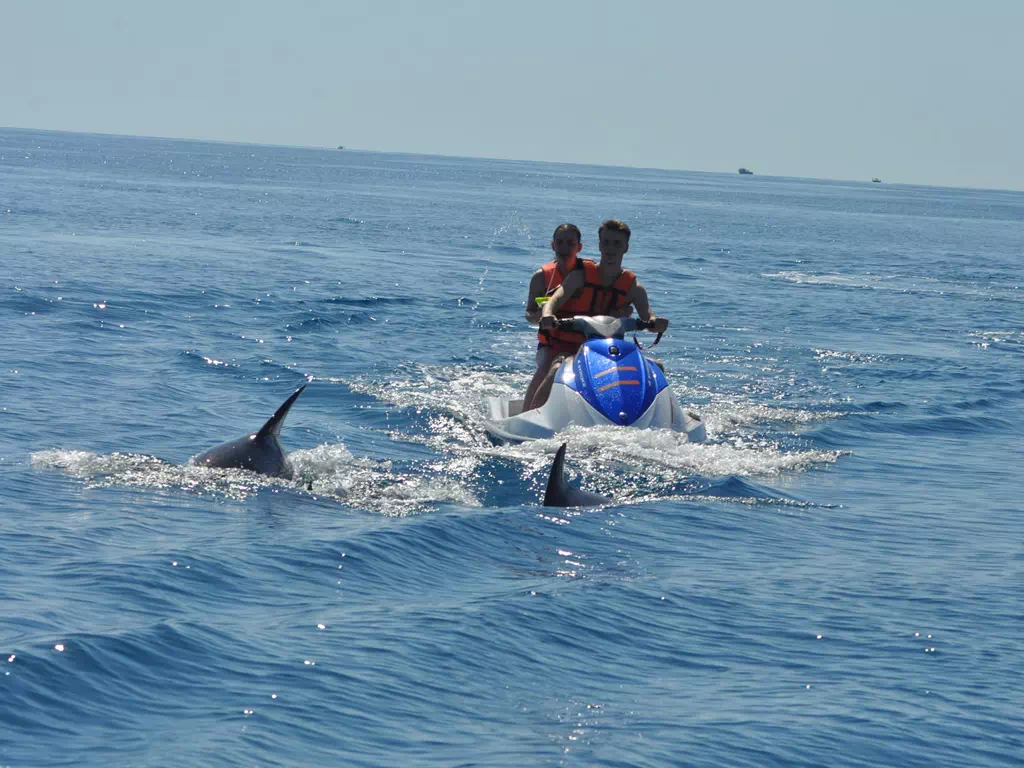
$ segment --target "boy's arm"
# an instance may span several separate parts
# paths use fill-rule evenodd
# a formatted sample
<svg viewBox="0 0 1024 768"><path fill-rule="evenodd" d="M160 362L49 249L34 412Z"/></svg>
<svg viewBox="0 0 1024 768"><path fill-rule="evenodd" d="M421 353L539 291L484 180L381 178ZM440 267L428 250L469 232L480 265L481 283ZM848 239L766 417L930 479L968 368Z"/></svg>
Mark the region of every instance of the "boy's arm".
<svg viewBox="0 0 1024 768"><path fill-rule="evenodd" d="M646 290L639 282L635 282L627 297L628 302L634 305L640 318L646 321L654 321L654 327L652 328L655 332L662 333L668 328L668 320L665 318L660 318L654 315L650 308L648 296Z"/></svg>
<svg viewBox="0 0 1024 768"><path fill-rule="evenodd" d="M536 298L543 296L545 292L545 286L543 270L537 270L532 277L530 283L525 313L526 320L533 325L537 325L541 317L541 309L536 302Z"/></svg>

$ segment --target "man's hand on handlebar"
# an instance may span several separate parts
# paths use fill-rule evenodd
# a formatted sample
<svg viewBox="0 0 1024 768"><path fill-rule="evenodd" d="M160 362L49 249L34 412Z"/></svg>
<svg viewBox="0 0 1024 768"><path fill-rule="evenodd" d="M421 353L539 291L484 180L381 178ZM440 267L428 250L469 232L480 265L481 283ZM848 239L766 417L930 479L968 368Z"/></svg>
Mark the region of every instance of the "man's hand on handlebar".
<svg viewBox="0 0 1024 768"><path fill-rule="evenodd" d="M652 332L661 334L668 330L669 323L668 319L663 317L655 317L651 319L649 327Z"/></svg>
<svg viewBox="0 0 1024 768"><path fill-rule="evenodd" d="M548 315L541 317L539 323L539 330L551 330L556 328L558 321L556 317Z"/></svg>

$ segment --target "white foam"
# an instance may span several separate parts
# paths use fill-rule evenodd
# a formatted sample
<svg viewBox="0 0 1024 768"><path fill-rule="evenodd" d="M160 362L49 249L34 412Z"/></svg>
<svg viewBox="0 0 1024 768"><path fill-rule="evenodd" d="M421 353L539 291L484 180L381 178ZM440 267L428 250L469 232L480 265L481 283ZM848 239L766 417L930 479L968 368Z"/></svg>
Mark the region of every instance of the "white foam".
<svg viewBox="0 0 1024 768"><path fill-rule="evenodd" d="M489 444L484 431L483 397L487 395L511 398L522 394L529 382L530 374L501 372L474 369L463 366L417 366L411 376L384 381L375 380L365 377L350 379L345 382L352 391L369 395L400 408L411 408L428 415L431 422L429 434L423 436L389 433L395 438L425 443L440 450L453 446Z"/></svg>
<svg viewBox="0 0 1024 768"><path fill-rule="evenodd" d="M121 453L101 454L71 450L48 450L31 454L33 467L58 470L86 481L86 487L134 486L166 489L178 488L202 494L211 494L241 500L257 492L262 488L287 482L241 470L225 470L189 464L174 465L153 456Z"/></svg>
<svg viewBox="0 0 1024 768"><path fill-rule="evenodd" d="M390 463L354 457L341 443L292 452L289 456L295 470L295 477L292 481L264 476L249 471L220 469L190 464L174 465L152 456L119 453L103 454L71 450L50 450L34 453L31 458L33 467L60 471L84 480L88 488L122 486L174 489L241 500L269 487L286 487L343 502L347 505L391 515L403 515L429 508L439 503L454 503L469 506L480 505L473 494L456 479L440 476L395 473Z"/></svg>
<svg viewBox="0 0 1024 768"><path fill-rule="evenodd" d="M572 428L553 439L495 446L484 436L484 395L513 396L521 393L528 382L528 375L476 370L467 366L421 366L417 376L383 382L364 379L347 382L351 388L391 404L429 414L429 433L420 436L391 431L389 437L428 444L443 456L433 466L439 473L465 476L489 456L515 460L524 464L524 478L546 476L553 456L562 442L569 442L570 468L595 481L607 480L610 468L615 470L616 498L650 491L650 484L672 486L698 475L709 477L738 476L774 476L786 471L801 471L815 465L834 463L844 452L836 451L787 449L779 439L770 439L751 434L753 425L805 425L841 417L838 411L823 412L750 402L721 400L705 407L686 406L701 413L710 437L708 444L688 444L683 435L666 430L634 430L620 427Z"/></svg>
<svg viewBox="0 0 1024 768"><path fill-rule="evenodd" d="M818 274L796 271L780 271L772 273L761 273L761 277L801 285L828 286L907 293L923 293L943 295L970 296L1018 301L1024 300L1024 294L1017 285L1011 286L976 281L954 282L941 280L935 277L894 274L881 275L872 273L847 275L834 273Z"/></svg>
<svg viewBox="0 0 1024 768"><path fill-rule="evenodd" d="M710 439L704 444L688 444L683 435L665 430L635 430L621 427L573 428L555 438L513 445L495 445L485 436L483 399L485 395L514 396L525 390L529 375L462 366L415 366L403 376L383 381L364 377L344 381L351 389L400 408L412 408L427 419L425 432L388 432L391 439L427 444L438 457L397 472L392 462L356 457L341 442L290 453L296 480L289 482L242 471L172 465L150 456L131 454L98 454L80 451L44 451L32 455L33 466L60 470L85 480L89 486L130 485L181 489L242 499L269 486L284 486L383 514L405 515L446 503L473 506L480 504L470 487L479 486L483 464L498 458L520 463L524 483L543 484L555 453L563 441L569 442L569 474L582 475L587 485L610 494L618 501L632 501L676 494L697 477L769 477L836 462L844 451L802 449L791 428L842 417L840 412L803 409L710 395L712 403L687 407L702 414ZM698 395L698 389L682 389L684 395Z"/></svg>
<svg viewBox="0 0 1024 768"><path fill-rule="evenodd" d="M815 357L816 360L829 362L840 361L855 363L868 364L877 362L881 358L876 355L866 354L855 352L844 352L835 350L823 349L814 349Z"/></svg>
<svg viewBox="0 0 1024 768"><path fill-rule="evenodd" d="M983 349L987 349L993 344L999 344L1013 347L1024 346L1024 330L983 330L972 332L967 335L974 340L973 344Z"/></svg>
<svg viewBox="0 0 1024 768"><path fill-rule="evenodd" d="M597 477L606 475L609 467L617 468L627 482L637 474L660 483L677 483L697 475L708 477L741 476L774 476L786 471L804 470L815 464L833 463L842 453L838 451L787 450L775 441L735 435L726 440L704 444L687 443L682 435L666 430L634 430L611 427L571 428L554 439L497 447L491 450L494 454L516 459L535 465L543 472L550 466L551 458L563 441L569 443L572 463L586 476Z"/></svg>
<svg viewBox="0 0 1024 768"><path fill-rule="evenodd" d="M354 457L341 443L294 451L289 456L295 470L295 484L319 496L330 497L354 506L391 515L403 515L422 510L440 503L453 503L469 506L479 506L477 498L457 480L441 475L427 475L423 473L396 473L391 462Z"/></svg>
<svg viewBox="0 0 1024 768"><path fill-rule="evenodd" d="M776 406L742 400L728 400L722 399L700 410L709 436L722 436L743 425L806 425L835 420L844 416L842 412L831 410L820 411L782 406Z"/></svg>
<svg viewBox="0 0 1024 768"><path fill-rule="evenodd" d="M820 285L829 285L859 288L879 288L887 278L879 275L852 275L830 274L815 274L796 271L781 271L774 273L762 273L762 277L781 280L797 284Z"/></svg>

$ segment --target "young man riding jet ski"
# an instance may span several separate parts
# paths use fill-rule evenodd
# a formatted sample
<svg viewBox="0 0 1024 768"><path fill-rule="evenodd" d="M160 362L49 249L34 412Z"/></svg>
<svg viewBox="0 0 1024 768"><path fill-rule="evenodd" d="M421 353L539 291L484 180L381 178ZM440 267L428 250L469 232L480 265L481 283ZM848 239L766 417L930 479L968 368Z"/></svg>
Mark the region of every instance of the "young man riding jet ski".
<svg viewBox="0 0 1024 768"><path fill-rule="evenodd" d="M543 304L539 324L541 334L549 333L558 343L542 382L538 387L532 401L525 401L523 411L540 407L547 401L557 367L554 363L574 354L585 340L582 333L557 329L557 317L566 315L565 309L571 308L567 315L630 317L634 306L641 320L652 322L651 330L659 334L668 329L668 319L656 317L651 311L646 290L631 271L622 269L622 260L629 247L631 231L626 223L616 219L609 219L600 225L598 234L601 257L599 266L588 260L576 260L581 266L566 274L547 302ZM538 354L538 371L535 381L540 374L541 358Z"/></svg>

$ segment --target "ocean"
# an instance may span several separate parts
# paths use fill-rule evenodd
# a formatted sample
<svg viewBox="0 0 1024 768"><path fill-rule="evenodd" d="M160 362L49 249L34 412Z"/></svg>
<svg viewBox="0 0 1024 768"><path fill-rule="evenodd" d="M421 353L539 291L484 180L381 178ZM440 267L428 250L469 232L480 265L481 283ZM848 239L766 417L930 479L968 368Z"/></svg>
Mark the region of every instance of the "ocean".
<svg viewBox="0 0 1024 768"><path fill-rule="evenodd" d="M1024 503L1021 499L1024 419L1024 193L204 142L0 129L0 766L1020 766L1024 752ZM539 506L558 439L517 446L495 445L483 433L484 396L522 393L532 372L536 334L522 318L530 274L549 259L552 230L566 220L583 229L584 255L597 258L597 225L608 216L626 220L634 232L624 266L636 272L671 329L657 349L680 403L704 416L709 442L692 446L671 433L613 428L569 431L568 468L574 484L614 498L606 508L563 510ZM298 475L294 482L186 465L190 455L256 429L301 384L308 383L281 432Z"/></svg>

